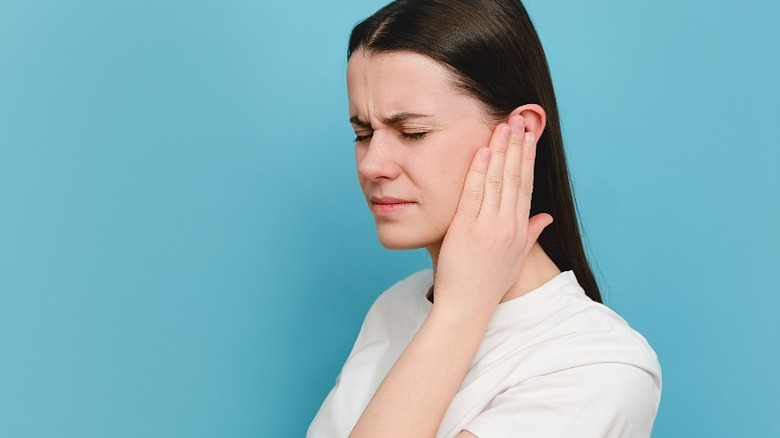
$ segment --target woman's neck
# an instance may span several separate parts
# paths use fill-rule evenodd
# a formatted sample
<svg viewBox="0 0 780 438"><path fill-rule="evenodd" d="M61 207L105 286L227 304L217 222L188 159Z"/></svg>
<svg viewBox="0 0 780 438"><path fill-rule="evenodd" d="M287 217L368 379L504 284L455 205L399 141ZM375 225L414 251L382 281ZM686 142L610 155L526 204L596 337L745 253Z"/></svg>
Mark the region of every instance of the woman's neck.
<svg viewBox="0 0 780 438"><path fill-rule="evenodd" d="M541 286L562 272L549 257L537 241L532 247L521 270L521 272L516 281L510 289L501 299L500 303L508 301L523 295ZM436 269L441 243L427 247L431 259L435 277Z"/></svg>

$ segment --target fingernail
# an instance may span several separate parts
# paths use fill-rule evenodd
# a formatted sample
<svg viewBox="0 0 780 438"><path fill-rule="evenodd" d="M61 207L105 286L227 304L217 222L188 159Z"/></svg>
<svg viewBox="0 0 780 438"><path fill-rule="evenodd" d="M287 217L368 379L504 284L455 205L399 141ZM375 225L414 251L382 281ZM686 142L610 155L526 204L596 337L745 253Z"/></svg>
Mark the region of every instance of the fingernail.
<svg viewBox="0 0 780 438"><path fill-rule="evenodd" d="M529 148L533 147L534 143L534 134L531 132L527 132L525 135L525 144L527 148Z"/></svg>
<svg viewBox="0 0 780 438"><path fill-rule="evenodd" d="M479 159L483 162L487 162L489 159L490 153L490 149L488 148L481 148L479 152Z"/></svg>
<svg viewBox="0 0 780 438"><path fill-rule="evenodd" d="M511 133L511 129L510 127L506 125L502 125L499 130L499 139L503 141L508 141L509 138Z"/></svg>

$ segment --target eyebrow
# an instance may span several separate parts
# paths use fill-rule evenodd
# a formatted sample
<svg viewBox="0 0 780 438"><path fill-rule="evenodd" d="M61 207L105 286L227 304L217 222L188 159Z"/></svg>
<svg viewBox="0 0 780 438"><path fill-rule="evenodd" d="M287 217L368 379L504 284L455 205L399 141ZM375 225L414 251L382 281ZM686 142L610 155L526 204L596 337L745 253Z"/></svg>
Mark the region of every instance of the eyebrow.
<svg viewBox="0 0 780 438"><path fill-rule="evenodd" d="M382 120L384 124L393 125L398 125L409 120L414 119L432 117L432 115L426 114L422 114L406 112L400 112L392 115ZM367 128L371 127L370 123L359 119L357 115L350 118L350 123L354 125Z"/></svg>

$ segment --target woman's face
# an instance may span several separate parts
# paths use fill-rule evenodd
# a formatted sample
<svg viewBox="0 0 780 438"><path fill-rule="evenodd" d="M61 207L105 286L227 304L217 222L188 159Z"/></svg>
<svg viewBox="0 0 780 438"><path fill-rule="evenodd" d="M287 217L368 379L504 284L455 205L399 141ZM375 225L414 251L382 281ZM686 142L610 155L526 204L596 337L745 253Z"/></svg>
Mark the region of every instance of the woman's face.
<svg viewBox="0 0 780 438"><path fill-rule="evenodd" d="M379 239L383 246L392 249L408 249L440 245L457 208L467 171L477 150L488 145L493 128L480 101L454 88L452 73L430 58L413 52L368 53L361 49L353 53L348 64L347 75L350 119L356 134L355 153L359 183L375 219Z"/></svg>

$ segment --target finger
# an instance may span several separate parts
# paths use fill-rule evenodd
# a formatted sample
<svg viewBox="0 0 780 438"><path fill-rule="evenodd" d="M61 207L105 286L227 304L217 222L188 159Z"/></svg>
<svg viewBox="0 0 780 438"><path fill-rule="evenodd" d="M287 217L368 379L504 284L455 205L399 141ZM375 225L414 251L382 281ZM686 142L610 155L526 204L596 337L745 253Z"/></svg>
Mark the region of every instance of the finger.
<svg viewBox="0 0 780 438"><path fill-rule="evenodd" d="M499 210L504 182L504 172L505 158L511 131L510 127L501 122L496 128L490 142L491 155L487 170L485 185L485 193L482 210L483 212L487 211L496 214Z"/></svg>
<svg viewBox="0 0 780 438"><path fill-rule="evenodd" d="M524 137L524 141L522 149L521 175L517 201L517 213L519 218L529 218L531 203L534 181L534 169L536 153L536 141L533 133L527 132Z"/></svg>
<svg viewBox="0 0 780 438"><path fill-rule="evenodd" d="M529 250L538 239L543 230L551 224L552 224L553 220L552 216L546 213L539 213L528 220L527 239L527 244L526 249Z"/></svg>
<svg viewBox="0 0 780 438"><path fill-rule="evenodd" d="M480 148L473 159L465 180L463 189L456 212L454 220L461 220L470 223L474 222L478 216L483 202L486 175L491 153L490 149L486 148Z"/></svg>
<svg viewBox="0 0 780 438"><path fill-rule="evenodd" d="M511 129L506 155L503 175L504 183L504 188L501 195L500 206L500 214L515 216L518 212L517 206L518 202L518 195L522 178L523 146L524 142L525 120L521 117L517 116L511 118L509 122Z"/></svg>

